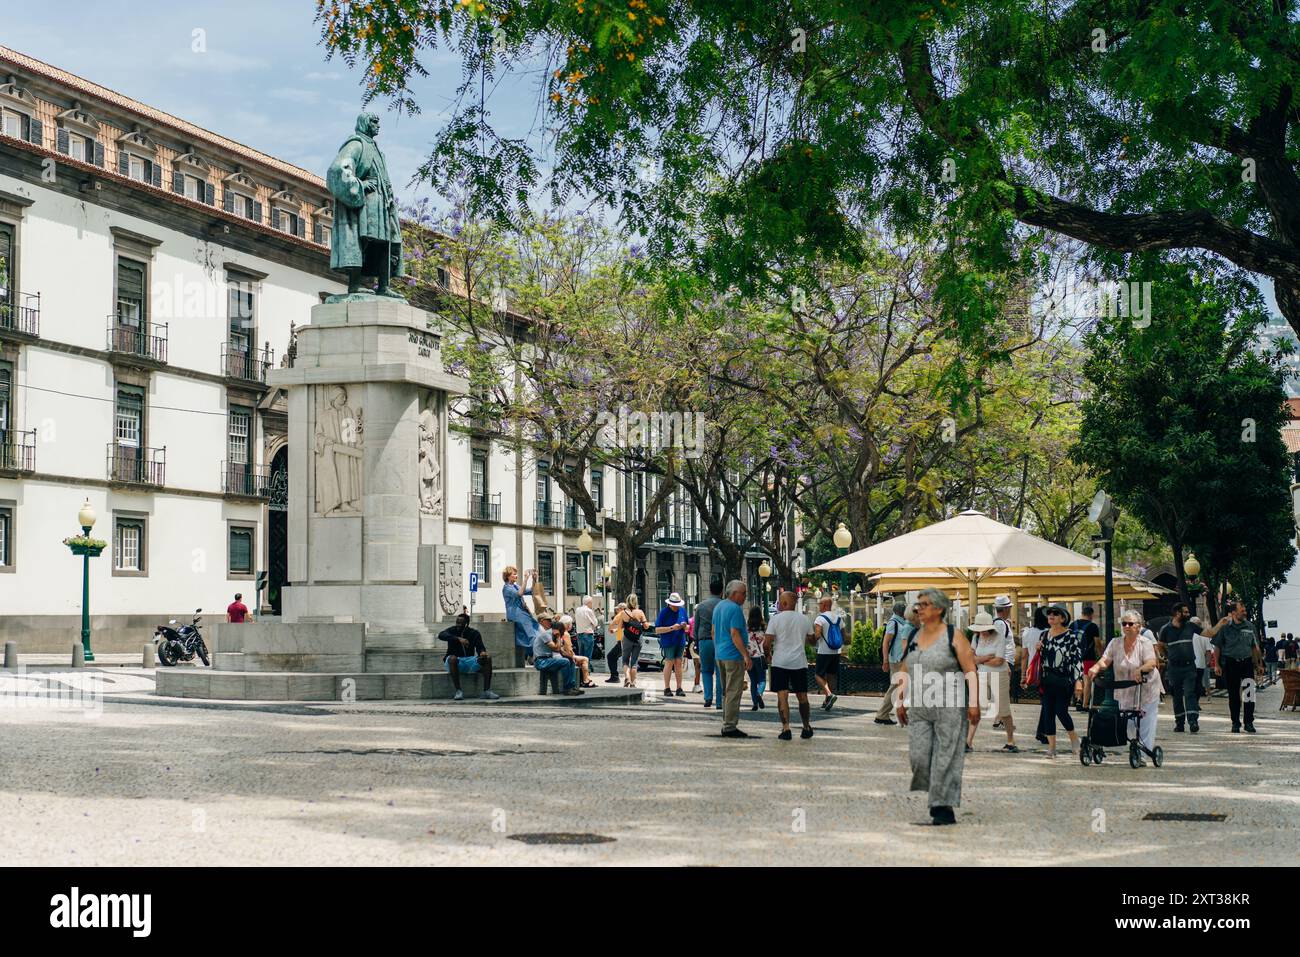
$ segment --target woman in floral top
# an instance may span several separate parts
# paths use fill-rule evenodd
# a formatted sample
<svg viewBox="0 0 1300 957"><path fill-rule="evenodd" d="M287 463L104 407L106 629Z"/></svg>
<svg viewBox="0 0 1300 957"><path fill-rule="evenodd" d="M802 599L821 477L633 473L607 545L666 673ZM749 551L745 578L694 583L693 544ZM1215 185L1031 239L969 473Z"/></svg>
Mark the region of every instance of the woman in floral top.
<svg viewBox="0 0 1300 957"><path fill-rule="evenodd" d="M748 677L752 700L752 710L756 711L765 707L763 696L766 686L766 662L764 656L763 641L765 626L761 610L757 605L750 609L748 620L748 649L752 662Z"/></svg>
<svg viewBox="0 0 1300 957"><path fill-rule="evenodd" d="M1051 605L1045 610L1049 627L1047 633L1042 636L1039 647L1040 661L1041 729L1046 733L1048 745L1047 758L1056 758L1056 720L1060 722L1068 734L1072 753L1078 750L1078 737L1069 711L1072 695L1082 693L1082 664L1078 641L1065 627L1070 617L1063 606Z"/></svg>

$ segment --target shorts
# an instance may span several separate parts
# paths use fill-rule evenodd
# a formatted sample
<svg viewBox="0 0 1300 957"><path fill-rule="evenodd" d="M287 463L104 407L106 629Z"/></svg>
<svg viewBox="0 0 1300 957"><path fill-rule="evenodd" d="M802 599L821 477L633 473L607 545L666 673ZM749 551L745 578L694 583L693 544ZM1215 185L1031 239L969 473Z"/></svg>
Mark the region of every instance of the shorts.
<svg viewBox="0 0 1300 957"><path fill-rule="evenodd" d="M683 657L684 650L684 646L680 644L672 645L662 645L661 643L660 648L662 654L662 658L666 661L679 659Z"/></svg>
<svg viewBox="0 0 1300 957"><path fill-rule="evenodd" d="M1092 660L1083 660L1082 665L1083 673L1085 677L1090 669L1096 664L1096 659Z"/></svg>
<svg viewBox="0 0 1300 957"><path fill-rule="evenodd" d="M477 656L468 656L464 657L454 656L448 656L444 661L445 670L450 671L451 667L450 663L453 658L457 661L457 665L459 673L464 674L475 674L480 672L481 666Z"/></svg>
<svg viewBox="0 0 1300 957"><path fill-rule="evenodd" d="M807 668L789 669L773 666L771 670L771 682L769 690L776 692L790 692L807 694L808 682Z"/></svg>
<svg viewBox="0 0 1300 957"><path fill-rule="evenodd" d="M624 667L634 669L638 667L642 644L641 640L633 640L625 638L621 640L621 650Z"/></svg>
<svg viewBox="0 0 1300 957"><path fill-rule="evenodd" d="M838 675L841 654L837 653L832 654L816 654L815 674L819 677L825 677L829 675Z"/></svg>

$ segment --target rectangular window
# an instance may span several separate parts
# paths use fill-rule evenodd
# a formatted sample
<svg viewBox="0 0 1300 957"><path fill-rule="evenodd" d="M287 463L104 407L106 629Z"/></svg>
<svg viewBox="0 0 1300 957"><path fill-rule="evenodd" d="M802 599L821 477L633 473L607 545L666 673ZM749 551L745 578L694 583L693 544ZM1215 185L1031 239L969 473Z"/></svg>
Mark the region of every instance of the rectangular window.
<svg viewBox="0 0 1300 957"><path fill-rule="evenodd" d="M248 526L232 526L229 530L229 574L234 575L253 575L254 529Z"/></svg>
<svg viewBox="0 0 1300 957"><path fill-rule="evenodd" d="M128 160L128 174L131 179L143 182L150 182L150 165L148 161L140 157L133 155L129 155Z"/></svg>
<svg viewBox="0 0 1300 957"><path fill-rule="evenodd" d="M537 502L545 507L549 507L551 498L550 493L549 463L540 460L537 465L536 486L536 494Z"/></svg>
<svg viewBox="0 0 1300 957"><path fill-rule="evenodd" d="M185 175L183 179L183 194L187 199L202 202L204 195L204 182L195 176Z"/></svg>
<svg viewBox="0 0 1300 957"><path fill-rule="evenodd" d="M16 234L14 226L7 223L0 223L0 323L7 319L8 307L14 302L14 294L12 278L17 279L13 268L16 245Z"/></svg>
<svg viewBox="0 0 1300 957"><path fill-rule="evenodd" d="M548 597L553 598L555 594L555 555L553 549L539 550L537 566L538 577Z"/></svg>
<svg viewBox="0 0 1300 957"><path fill-rule="evenodd" d="M484 585L487 580L489 559L489 547L485 545L473 545L473 570L478 576L481 589Z"/></svg>
<svg viewBox="0 0 1300 957"><path fill-rule="evenodd" d="M229 415L228 456L231 466L247 466L251 460L251 427L252 417L251 410L246 408L232 408Z"/></svg>
<svg viewBox="0 0 1300 957"><path fill-rule="evenodd" d="M323 225L321 228L322 244L327 246L331 244L332 234L332 227Z"/></svg>
<svg viewBox="0 0 1300 957"><path fill-rule="evenodd" d="M138 329L146 318L146 268L144 264L120 257L117 262L117 316L119 325Z"/></svg>
<svg viewBox="0 0 1300 957"><path fill-rule="evenodd" d="M74 133L69 133L68 140L68 155L73 159L85 162L87 160L86 138Z"/></svg>
<svg viewBox="0 0 1300 957"><path fill-rule="evenodd" d="M228 287L228 308L231 351L247 355L250 351L250 345L255 334L255 302L252 284L242 280L232 280Z"/></svg>
<svg viewBox="0 0 1300 957"><path fill-rule="evenodd" d="M113 552L114 570L122 572L144 572L145 529L143 520L131 518L115 518Z"/></svg>
<svg viewBox="0 0 1300 957"><path fill-rule="evenodd" d="M592 470L591 475L591 494L597 510L603 510L603 472L599 470Z"/></svg>
<svg viewBox="0 0 1300 957"><path fill-rule="evenodd" d="M5 110L0 113L0 124L5 135L20 139L25 139L23 128L23 115L13 111Z"/></svg>
<svg viewBox="0 0 1300 957"><path fill-rule="evenodd" d="M486 455L477 453L472 456L471 465L471 491L474 496L484 496L487 491L487 460Z"/></svg>
<svg viewBox="0 0 1300 957"><path fill-rule="evenodd" d="M592 575L592 581L589 585L588 591L599 588L603 589L603 582L604 556L602 552L597 551L592 553L591 559Z"/></svg>
<svg viewBox="0 0 1300 957"><path fill-rule="evenodd" d="M8 434L12 428L13 413L12 415L13 402L12 398L13 384L13 374L12 365L6 362L0 362L0 447L8 441ZM0 455L4 455L4 451L0 449Z"/></svg>
<svg viewBox="0 0 1300 957"><path fill-rule="evenodd" d="M144 399L143 390L136 387L120 386L117 394L115 424L115 439L119 447L138 448L143 444L143 417Z"/></svg>
<svg viewBox="0 0 1300 957"><path fill-rule="evenodd" d="M0 508L0 568L12 568L14 564L13 553L13 537L12 533L13 525L13 507L5 506Z"/></svg>

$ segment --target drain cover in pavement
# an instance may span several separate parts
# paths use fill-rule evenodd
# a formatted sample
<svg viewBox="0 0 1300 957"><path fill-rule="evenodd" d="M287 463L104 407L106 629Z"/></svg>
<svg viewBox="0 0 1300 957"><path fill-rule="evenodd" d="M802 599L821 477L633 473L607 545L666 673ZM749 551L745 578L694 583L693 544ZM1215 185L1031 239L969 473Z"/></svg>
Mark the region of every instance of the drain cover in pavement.
<svg viewBox="0 0 1300 957"><path fill-rule="evenodd" d="M515 835L510 835L510 839L527 844L570 845L582 845L614 842L616 838L589 833L538 832Z"/></svg>
<svg viewBox="0 0 1300 957"><path fill-rule="evenodd" d="M1223 822L1226 818L1226 814L1216 813L1186 813L1152 812L1145 815L1143 820L1150 821L1212 822Z"/></svg>

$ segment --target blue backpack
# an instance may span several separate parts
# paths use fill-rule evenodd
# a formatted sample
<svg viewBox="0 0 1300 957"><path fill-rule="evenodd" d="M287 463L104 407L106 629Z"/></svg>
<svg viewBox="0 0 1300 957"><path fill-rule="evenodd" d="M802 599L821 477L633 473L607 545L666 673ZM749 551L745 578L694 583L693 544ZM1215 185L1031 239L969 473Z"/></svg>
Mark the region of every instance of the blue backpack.
<svg viewBox="0 0 1300 957"><path fill-rule="evenodd" d="M839 651L843 646L843 635L838 618L832 619L829 615L822 613L819 617L827 622L829 627L824 630L823 638L827 646L834 651Z"/></svg>

